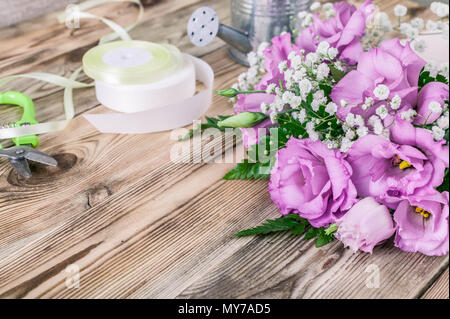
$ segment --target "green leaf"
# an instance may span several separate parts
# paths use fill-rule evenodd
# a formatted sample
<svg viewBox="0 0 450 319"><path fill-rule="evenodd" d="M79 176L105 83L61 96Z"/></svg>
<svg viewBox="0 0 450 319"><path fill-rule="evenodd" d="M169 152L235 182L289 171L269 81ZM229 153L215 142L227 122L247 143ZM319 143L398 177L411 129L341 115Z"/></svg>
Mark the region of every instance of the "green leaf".
<svg viewBox="0 0 450 319"><path fill-rule="evenodd" d="M444 75L440 74L439 73L436 77L436 81L444 83L448 85L449 84L446 77Z"/></svg>
<svg viewBox="0 0 450 319"><path fill-rule="evenodd" d="M267 220L261 226L241 231L234 236L239 237L249 236L266 235L275 232L285 231L292 230L292 232L299 232L302 227L306 227L306 220L299 221L287 215L273 220Z"/></svg>
<svg viewBox="0 0 450 319"><path fill-rule="evenodd" d="M210 128L214 128L218 129L223 132L225 131L225 128L221 127L218 126L218 123L230 117L231 116L220 116L219 114L218 118L205 117L207 123L203 123L198 127L194 129L192 129L183 137L178 140L181 141L185 141L190 139L195 135L204 131L205 130Z"/></svg>
<svg viewBox="0 0 450 319"><path fill-rule="evenodd" d="M261 173L264 171L270 172L270 167L271 163L258 163L260 162L253 163L248 161L246 158L242 163L237 164L234 168L223 177L224 180L238 180L261 179L269 178L270 174Z"/></svg>
<svg viewBox="0 0 450 319"><path fill-rule="evenodd" d="M438 191L441 192L449 191L450 187L449 171L448 167L445 171L444 179L442 185L437 188Z"/></svg>
<svg viewBox="0 0 450 319"><path fill-rule="evenodd" d="M334 239L334 235L332 234L327 234L326 228L322 227L320 228L310 228L305 235L305 239L309 240L317 237L315 244L317 248L321 247L333 241Z"/></svg>
<svg viewBox="0 0 450 319"><path fill-rule="evenodd" d="M299 236L303 234L304 233L307 226L307 223L300 223L300 224L293 228L291 231L292 234L295 235Z"/></svg>
<svg viewBox="0 0 450 319"><path fill-rule="evenodd" d="M319 248L326 245L334 240L334 236L332 234L328 236L322 228L319 232L319 234L315 244L316 247Z"/></svg>
<svg viewBox="0 0 450 319"><path fill-rule="evenodd" d="M318 233L318 229L316 228L310 228L306 233L304 238L307 240L317 237Z"/></svg>
<svg viewBox="0 0 450 319"><path fill-rule="evenodd" d="M332 77L336 82L338 82L345 76L346 72L341 70L339 70L332 65L330 65L330 69Z"/></svg>

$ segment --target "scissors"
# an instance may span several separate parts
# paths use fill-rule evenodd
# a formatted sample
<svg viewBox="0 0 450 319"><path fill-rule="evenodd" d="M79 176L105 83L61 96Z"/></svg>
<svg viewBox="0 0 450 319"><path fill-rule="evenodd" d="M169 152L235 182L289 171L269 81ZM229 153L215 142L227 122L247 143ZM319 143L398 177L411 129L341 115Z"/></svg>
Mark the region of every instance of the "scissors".
<svg viewBox="0 0 450 319"><path fill-rule="evenodd" d="M35 149L39 143L38 137L35 135L30 135L12 138L15 146L5 149L0 144L0 157L7 158L18 174L27 179L33 177L29 166L28 161L36 162L50 166L57 166L57 161L52 157ZM5 125L8 127L16 127L37 124L34 105L33 101L26 95L20 92L13 91L9 91L4 93L0 93L0 104L4 104L21 106L24 110L21 120Z"/></svg>

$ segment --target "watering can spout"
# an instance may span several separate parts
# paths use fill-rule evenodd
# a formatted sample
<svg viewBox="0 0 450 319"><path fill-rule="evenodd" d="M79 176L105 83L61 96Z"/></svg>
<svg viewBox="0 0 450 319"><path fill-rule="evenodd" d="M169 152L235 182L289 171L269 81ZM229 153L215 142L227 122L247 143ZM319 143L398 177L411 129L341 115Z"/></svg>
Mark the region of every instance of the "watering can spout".
<svg viewBox="0 0 450 319"><path fill-rule="evenodd" d="M250 53L253 49L248 34L240 31L231 27L221 24L220 24L217 36L218 37L231 46L243 53Z"/></svg>
<svg viewBox="0 0 450 319"><path fill-rule="evenodd" d="M187 33L191 41L194 45L202 47L211 43L216 37L220 38L232 47L245 54L251 52L253 49L248 34L228 26L221 24L216 12L211 7L199 7L192 15L189 20L187 28Z"/></svg>
<svg viewBox="0 0 450 319"><path fill-rule="evenodd" d="M248 66L247 54L252 51L257 49L261 44L266 42L270 43L273 38L285 32L292 32L292 30L302 22L298 18L297 14L302 11L307 11L312 0L231 0L231 27L220 23L218 15L212 8L206 7L199 8L192 14L187 27L189 37L192 43L198 46L204 46L212 42L215 37L219 37L230 45L229 54L235 61Z"/></svg>

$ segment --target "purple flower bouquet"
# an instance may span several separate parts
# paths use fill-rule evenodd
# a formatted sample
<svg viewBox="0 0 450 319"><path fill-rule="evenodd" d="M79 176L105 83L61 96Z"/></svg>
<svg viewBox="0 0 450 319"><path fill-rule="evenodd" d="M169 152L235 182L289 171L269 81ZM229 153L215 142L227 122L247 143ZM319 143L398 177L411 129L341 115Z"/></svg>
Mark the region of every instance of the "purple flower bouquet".
<svg viewBox="0 0 450 319"><path fill-rule="evenodd" d="M273 39L271 44L263 44L258 51L249 55L250 69L239 77L239 82L232 88L218 93L235 101L235 116L220 119L217 126L240 128L249 157L226 175L225 179L269 178L269 193L283 216L255 228L240 232L237 236L257 235L288 230L297 235L306 233L305 238L316 238L318 248L336 238L352 250L372 253L374 247L393 237L395 246L405 251L437 256L449 254L449 107L448 62L438 66L428 63L416 53L424 49L418 37L425 24L419 17L407 24L400 19L406 14L406 8L400 5L394 10L401 24L393 26L385 13L379 12L368 0L359 9L345 2L322 5L322 13L300 12L300 30L294 35L287 33ZM430 20L426 25L440 30L448 38L448 5L434 3L432 8L441 16L437 27ZM407 39L385 37L393 31L406 35ZM314 9L321 6L316 3Z"/></svg>

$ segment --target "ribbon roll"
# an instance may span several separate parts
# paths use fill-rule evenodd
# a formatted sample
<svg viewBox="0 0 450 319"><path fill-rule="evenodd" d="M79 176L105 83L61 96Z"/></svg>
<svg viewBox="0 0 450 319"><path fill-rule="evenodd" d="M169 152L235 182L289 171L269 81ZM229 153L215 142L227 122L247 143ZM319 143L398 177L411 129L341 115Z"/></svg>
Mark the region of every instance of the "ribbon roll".
<svg viewBox="0 0 450 319"><path fill-rule="evenodd" d="M184 59L190 61L195 69L196 79L204 83L206 87L206 89L191 97L185 98L181 98L176 91L172 91L172 97L178 97L180 100L157 108L152 108L152 103L148 100L147 105L148 110L139 112L131 113L95 114L85 114L84 116L98 131L106 133L136 134L157 132L169 130L181 127L190 124L195 120L201 117L210 106L212 99L212 92L214 77L213 71L207 63L199 59L189 55L183 54ZM165 88L170 90L170 84ZM129 104L131 109L133 104Z"/></svg>

